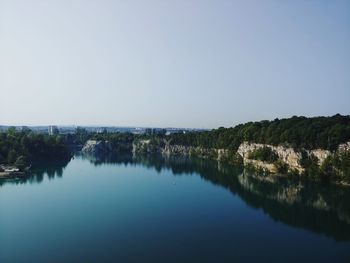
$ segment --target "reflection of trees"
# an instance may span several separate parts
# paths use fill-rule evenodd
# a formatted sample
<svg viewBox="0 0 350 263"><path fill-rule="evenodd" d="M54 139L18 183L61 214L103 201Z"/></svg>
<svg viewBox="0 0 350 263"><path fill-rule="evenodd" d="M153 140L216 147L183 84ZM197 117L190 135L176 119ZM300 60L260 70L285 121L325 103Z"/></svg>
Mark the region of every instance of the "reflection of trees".
<svg viewBox="0 0 350 263"><path fill-rule="evenodd" d="M134 163L133 162L132 154L124 153L120 154L114 153L101 154L97 154L79 153L80 154L76 154L76 157L84 160L88 160L89 162L95 166L97 166L105 164L122 164L126 165Z"/></svg>
<svg viewBox="0 0 350 263"><path fill-rule="evenodd" d="M301 180L275 176L264 176L244 173L240 168L209 160L173 156L167 157L156 155L139 155L135 156L122 154L114 154L101 156L81 155L75 157L85 159L97 166L105 164L129 165L133 166L141 165L149 169L154 169L159 172L170 169L175 176L198 174L205 180L225 188L242 199L245 203L254 208L261 210L275 220L293 226L302 228L330 236L337 240L350 240L350 189L344 187ZM14 183L41 183L46 176L50 179L62 176L68 162L50 163L33 168L32 176L20 180L10 181ZM9 181L0 181L0 186L5 183Z"/></svg>
<svg viewBox="0 0 350 263"><path fill-rule="evenodd" d="M66 159L68 160L55 161L51 161L43 163L37 164L36 166L32 167L31 171L29 175L23 178L14 179L8 180L0 180L0 186L4 185L5 184L18 184L31 183L29 184L36 183L40 183L44 180L45 176L49 179L53 179L58 177L62 177L64 168L66 167L70 160Z"/></svg>
<svg viewBox="0 0 350 263"><path fill-rule="evenodd" d="M324 184L293 178L289 178L274 176L266 176L243 173L241 168L228 165L208 160L177 157L138 156L133 158L133 162L149 167L153 167L158 171L165 169L170 169L174 175L190 175L194 173L198 174L204 179L212 183L223 187L236 194L250 206L257 209L261 209L268 215L275 220L294 226L325 234L332 237L337 240L350 240L350 189L343 187L328 184Z"/></svg>
<svg viewBox="0 0 350 263"><path fill-rule="evenodd" d="M285 178L273 178L242 174L237 177L240 187L236 191L241 198L248 204L253 207L261 209L272 218L287 224L303 228L328 235L338 240L350 240L350 208L349 203L350 197L350 193L349 189L337 186L319 184L297 180L289 180Z"/></svg>

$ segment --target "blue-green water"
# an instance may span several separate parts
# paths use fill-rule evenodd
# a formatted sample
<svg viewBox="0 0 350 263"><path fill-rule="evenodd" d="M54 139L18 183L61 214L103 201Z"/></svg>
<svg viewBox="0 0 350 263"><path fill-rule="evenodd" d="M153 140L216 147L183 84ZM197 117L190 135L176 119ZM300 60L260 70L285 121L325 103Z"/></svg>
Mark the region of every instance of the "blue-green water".
<svg viewBox="0 0 350 263"><path fill-rule="evenodd" d="M149 157L114 157L102 160L77 156L67 164L44 166L36 170L34 175L25 180L13 181L0 181L0 262L195 262L350 262L350 189L323 184L242 174L241 170L209 161L192 159Z"/></svg>

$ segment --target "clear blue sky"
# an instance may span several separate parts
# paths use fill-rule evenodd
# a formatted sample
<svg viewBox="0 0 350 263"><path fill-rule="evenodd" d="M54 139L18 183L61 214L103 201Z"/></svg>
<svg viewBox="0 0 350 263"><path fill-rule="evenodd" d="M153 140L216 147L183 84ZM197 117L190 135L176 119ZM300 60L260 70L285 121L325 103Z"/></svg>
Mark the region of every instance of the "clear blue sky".
<svg viewBox="0 0 350 263"><path fill-rule="evenodd" d="M300 0L282 1L229 1L177 0L161 1L141 0L137 1L65 0L50 1L0 0L0 124L15 125L59 124L214 128L221 126L229 126L252 120L270 119L299 115L312 116L350 113L350 1L304 1Z"/></svg>

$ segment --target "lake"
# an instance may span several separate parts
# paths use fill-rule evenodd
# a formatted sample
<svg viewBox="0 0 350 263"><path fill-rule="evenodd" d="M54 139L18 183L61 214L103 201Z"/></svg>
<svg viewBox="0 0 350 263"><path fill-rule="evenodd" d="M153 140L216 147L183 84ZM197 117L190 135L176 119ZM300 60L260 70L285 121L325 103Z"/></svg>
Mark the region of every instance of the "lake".
<svg viewBox="0 0 350 263"><path fill-rule="evenodd" d="M322 183L243 173L241 169L212 161L186 158L168 158L157 156L107 156L103 158L77 155L69 163L53 164L44 164L33 171L33 175L25 179L0 181L0 262L209 262L350 262L350 189Z"/></svg>

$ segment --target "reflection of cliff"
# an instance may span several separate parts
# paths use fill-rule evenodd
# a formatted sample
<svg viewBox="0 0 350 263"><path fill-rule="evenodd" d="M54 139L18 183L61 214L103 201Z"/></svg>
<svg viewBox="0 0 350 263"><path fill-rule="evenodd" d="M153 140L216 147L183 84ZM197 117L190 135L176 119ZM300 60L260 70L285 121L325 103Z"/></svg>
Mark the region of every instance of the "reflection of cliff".
<svg viewBox="0 0 350 263"><path fill-rule="evenodd" d="M263 178L260 176L245 175L241 174L237 178L242 188L238 192L242 199L252 206L261 209L275 220L295 226L305 228L319 233L323 233L331 236L338 240L350 240L350 204L349 206L350 194L349 189L327 185L322 185L308 182L304 183L298 180L293 181L280 178Z"/></svg>
<svg viewBox="0 0 350 263"><path fill-rule="evenodd" d="M198 174L205 180L225 188L242 199L245 203L254 208L261 210L275 220L293 226L302 228L330 236L337 240L350 240L350 189L344 187L327 184L321 184L308 181L294 180L283 177L273 176L262 176L243 173L242 169L238 168L215 161L184 157L152 155L145 156L141 155L110 154L97 156L89 155L81 155L75 157L88 160L95 166L106 164L129 165L141 165L159 172L164 169L171 170L175 176ZM68 162L43 165L34 169L32 177L10 182L15 183L37 183L43 181L44 177L53 178L62 176L63 170ZM6 183L8 181L1 181L0 185Z"/></svg>
<svg viewBox="0 0 350 263"><path fill-rule="evenodd" d="M22 178L5 180L0 180L0 187L5 184L13 184L36 183L40 183L44 180L45 176L49 179L53 179L57 177L62 177L64 168L66 167L70 160L66 159L68 160L52 161L47 162L39 164L38 164L34 167L32 167L30 174L27 176Z"/></svg>
<svg viewBox="0 0 350 263"><path fill-rule="evenodd" d="M117 154L113 153L101 154L79 153L81 154L76 154L76 157L81 158L85 160L87 160L95 166L97 166L105 164L125 164L123 165L131 164L133 163L132 154Z"/></svg>
<svg viewBox="0 0 350 263"><path fill-rule="evenodd" d="M133 158L133 162L149 167L153 167L158 171L165 169L170 169L176 175L197 173L204 179L216 185L219 185L236 194L250 206L256 208L262 209L265 213L275 220L297 227L299 227L330 236L337 240L350 240L350 189L338 186L327 184L319 184L314 182L288 179L284 177L254 175L244 174L240 168L237 168L214 161L176 157L170 157L166 158L161 156L145 157L139 156Z"/></svg>

